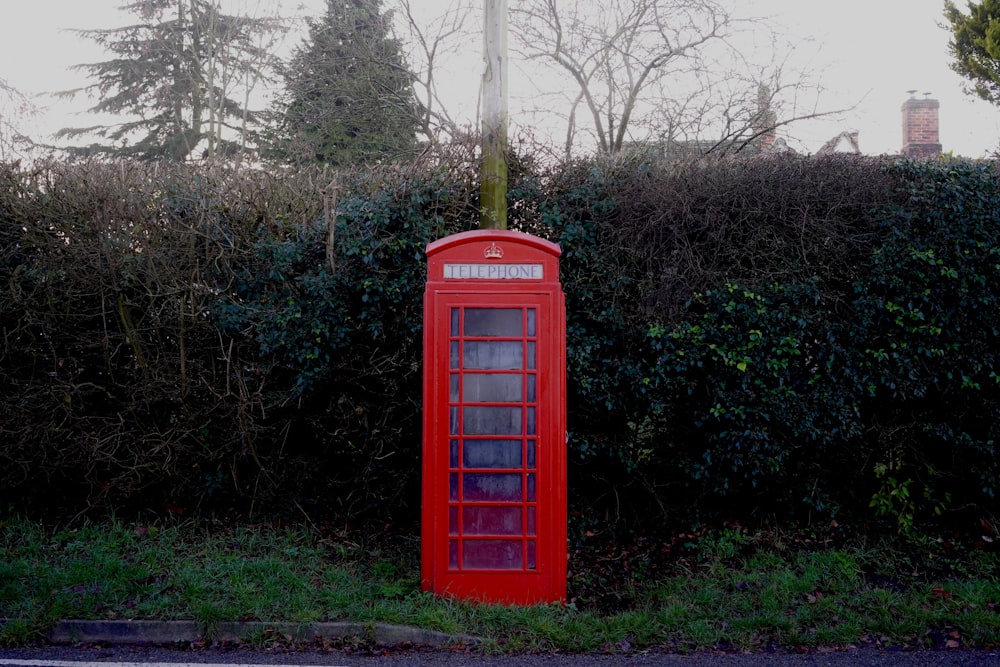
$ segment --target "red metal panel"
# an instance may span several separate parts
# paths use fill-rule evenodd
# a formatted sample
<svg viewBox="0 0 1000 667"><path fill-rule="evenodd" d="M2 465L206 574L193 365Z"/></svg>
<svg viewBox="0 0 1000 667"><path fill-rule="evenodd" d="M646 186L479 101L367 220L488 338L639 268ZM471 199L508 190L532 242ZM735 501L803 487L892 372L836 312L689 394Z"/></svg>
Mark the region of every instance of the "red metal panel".
<svg viewBox="0 0 1000 667"><path fill-rule="evenodd" d="M566 600L565 306L558 278L558 245L517 232L480 231L455 235L429 245L424 340L425 345L422 540L422 587L434 593L494 602L524 604Z"/></svg>

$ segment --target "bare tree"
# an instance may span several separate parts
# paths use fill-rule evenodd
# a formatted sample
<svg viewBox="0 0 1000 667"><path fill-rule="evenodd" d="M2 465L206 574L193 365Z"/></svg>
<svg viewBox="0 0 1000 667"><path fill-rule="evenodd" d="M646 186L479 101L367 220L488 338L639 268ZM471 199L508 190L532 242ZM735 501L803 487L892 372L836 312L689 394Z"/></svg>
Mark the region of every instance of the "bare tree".
<svg viewBox="0 0 1000 667"><path fill-rule="evenodd" d="M22 127L25 120L38 112L37 108L27 96L4 79L0 77L0 161L7 161L23 157L28 154L33 146L33 142L25 134Z"/></svg>
<svg viewBox="0 0 1000 667"><path fill-rule="evenodd" d="M716 62L680 73L677 81L660 82L651 95L658 102L646 117L645 136L653 138L660 147L685 145L696 148L700 154L736 153L749 149L758 152L773 145L779 129L800 121L841 114L845 109L821 109L819 101L825 89L813 72L799 70L790 66L790 54L802 45L788 44L781 47L775 39L772 43L771 60L763 65L754 64L736 54L736 62ZM676 95L678 90L687 90L687 95Z"/></svg>
<svg viewBox="0 0 1000 667"><path fill-rule="evenodd" d="M246 152L249 141L253 99L263 87L276 85L277 81L276 71L280 60L273 54L289 29L288 21L278 15L279 8L260 0L241 0L235 8L242 20L231 20L219 13L218 8L206 15L205 43L201 47L205 61L206 114L207 126L205 151L208 157L214 157L223 145L224 129L238 140L229 144L231 149L238 153Z"/></svg>
<svg viewBox="0 0 1000 667"><path fill-rule="evenodd" d="M749 146L766 146L778 125L839 112L819 112L816 104L803 108L803 100L807 93L818 99L820 89L805 73L789 71L786 58L792 47L783 46L764 19L734 16L722 0L523 0L512 11L512 35L517 36L521 52L530 62L549 62L565 79L568 74L571 93L557 85L566 109L564 151L568 158L583 132L592 136L600 154L616 155L633 142L690 142L696 139L704 151L739 151ZM754 51L762 51L767 62L762 65L755 61L762 53L743 53L752 42ZM769 34L770 43L763 49L758 45L763 34ZM754 33L756 42L745 38Z"/></svg>
<svg viewBox="0 0 1000 667"><path fill-rule="evenodd" d="M595 139L601 154L615 154L621 150L644 96L682 67L689 68L697 62L706 46L713 42L722 42L733 28L735 20L716 0L584 0L562 3L558 0L525 0L510 16L527 58L550 60L571 77L579 91L570 115L570 127L575 129L576 107L581 105L590 118Z"/></svg>
<svg viewBox="0 0 1000 667"><path fill-rule="evenodd" d="M418 102L415 107L420 115L418 131L431 143L438 143L442 134L454 136L458 126L440 97L439 79L442 63L461 54L469 41L481 39L481 28L475 20L479 18L472 0L451 0L442 12L427 17L424 0L397 0L397 13L398 25L407 49L406 58L413 80L413 90Z"/></svg>

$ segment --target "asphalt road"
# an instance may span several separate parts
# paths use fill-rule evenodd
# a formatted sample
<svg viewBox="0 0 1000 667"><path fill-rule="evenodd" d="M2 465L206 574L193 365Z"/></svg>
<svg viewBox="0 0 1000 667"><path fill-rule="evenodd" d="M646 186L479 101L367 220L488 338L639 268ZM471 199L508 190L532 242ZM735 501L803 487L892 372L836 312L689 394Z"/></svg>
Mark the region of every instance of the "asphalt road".
<svg viewBox="0 0 1000 667"><path fill-rule="evenodd" d="M613 655L540 655L488 656L448 650L416 649L387 651L377 655L353 655L335 651L298 650L294 651L278 651L235 649L174 650L154 647L126 646L122 647L50 647L34 649L0 649L0 667L272 667L277 665L301 667L397 667L403 665L446 667L473 665L491 667L694 667L761 667L810 666L863 667L917 667L1000 666L1000 652L982 652L955 650L931 652L885 652L866 649L798 654L775 653L729 654L707 652L684 655L649 652Z"/></svg>

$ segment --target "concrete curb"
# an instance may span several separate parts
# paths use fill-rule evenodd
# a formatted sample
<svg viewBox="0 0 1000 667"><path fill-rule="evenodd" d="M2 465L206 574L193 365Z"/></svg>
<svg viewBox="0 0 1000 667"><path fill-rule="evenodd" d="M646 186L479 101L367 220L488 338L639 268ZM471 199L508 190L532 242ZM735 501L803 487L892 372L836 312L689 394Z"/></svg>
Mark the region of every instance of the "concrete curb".
<svg viewBox="0 0 1000 667"><path fill-rule="evenodd" d="M122 620L110 621L64 620L55 623L47 634L48 641L54 644L93 643L122 644L155 644L188 643L203 641L249 641L266 639L270 637L287 639L291 641L305 642L317 639L334 639L357 638L380 645L410 644L437 647L479 643L482 639L465 635L455 635L413 627L388 624L368 624L352 622L321 622L311 623L221 622L208 629L193 621L158 621ZM5 623L4 619L0 619L0 629Z"/></svg>
<svg viewBox="0 0 1000 667"><path fill-rule="evenodd" d="M201 625L192 621L102 621L66 620L56 622L47 634L47 639L54 644L68 644L84 642L127 644L136 644L140 643L161 644L177 642L192 642L201 640L203 635Z"/></svg>

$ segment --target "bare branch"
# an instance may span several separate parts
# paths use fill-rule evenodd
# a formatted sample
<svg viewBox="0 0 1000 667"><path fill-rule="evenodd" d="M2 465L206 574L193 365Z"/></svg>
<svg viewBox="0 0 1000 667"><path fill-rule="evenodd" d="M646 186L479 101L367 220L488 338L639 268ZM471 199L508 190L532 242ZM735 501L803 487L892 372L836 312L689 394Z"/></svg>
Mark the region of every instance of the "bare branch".
<svg viewBox="0 0 1000 667"><path fill-rule="evenodd" d="M409 47L406 55L415 94L419 100L420 131L430 143L438 143L441 132L455 136L457 126L441 99L438 87L438 72L442 63L449 56L458 53L463 44L473 37L474 32L471 19L473 7L469 0L452 0L443 12L428 20L415 11L413 0L397 0L402 30L407 38L402 41Z"/></svg>
<svg viewBox="0 0 1000 667"><path fill-rule="evenodd" d="M750 33L758 35L768 26L764 19L737 18L718 0L580 0L571 3L557 0L525 0L512 9L513 34L519 37L519 50L525 59L550 63L569 90L547 82L538 95L561 89L566 110L566 156L571 154L579 132L591 132L598 152L609 155L620 153L632 141L714 137L713 141L731 151L757 145L778 127L820 114L816 107L804 113L796 103L780 105L787 97L820 90L804 76L790 76L774 58L782 46L772 39L771 66L758 65L760 44L741 39ZM591 119L588 127L578 126L578 107L585 106ZM769 92L767 109L761 107L758 92L763 85ZM761 114L782 111L780 124L775 117L765 124Z"/></svg>
<svg viewBox="0 0 1000 667"><path fill-rule="evenodd" d="M38 113L36 105L23 93L13 86L6 80L0 77L0 160L6 161L27 155L33 146L32 140L27 137L22 125L26 120Z"/></svg>

